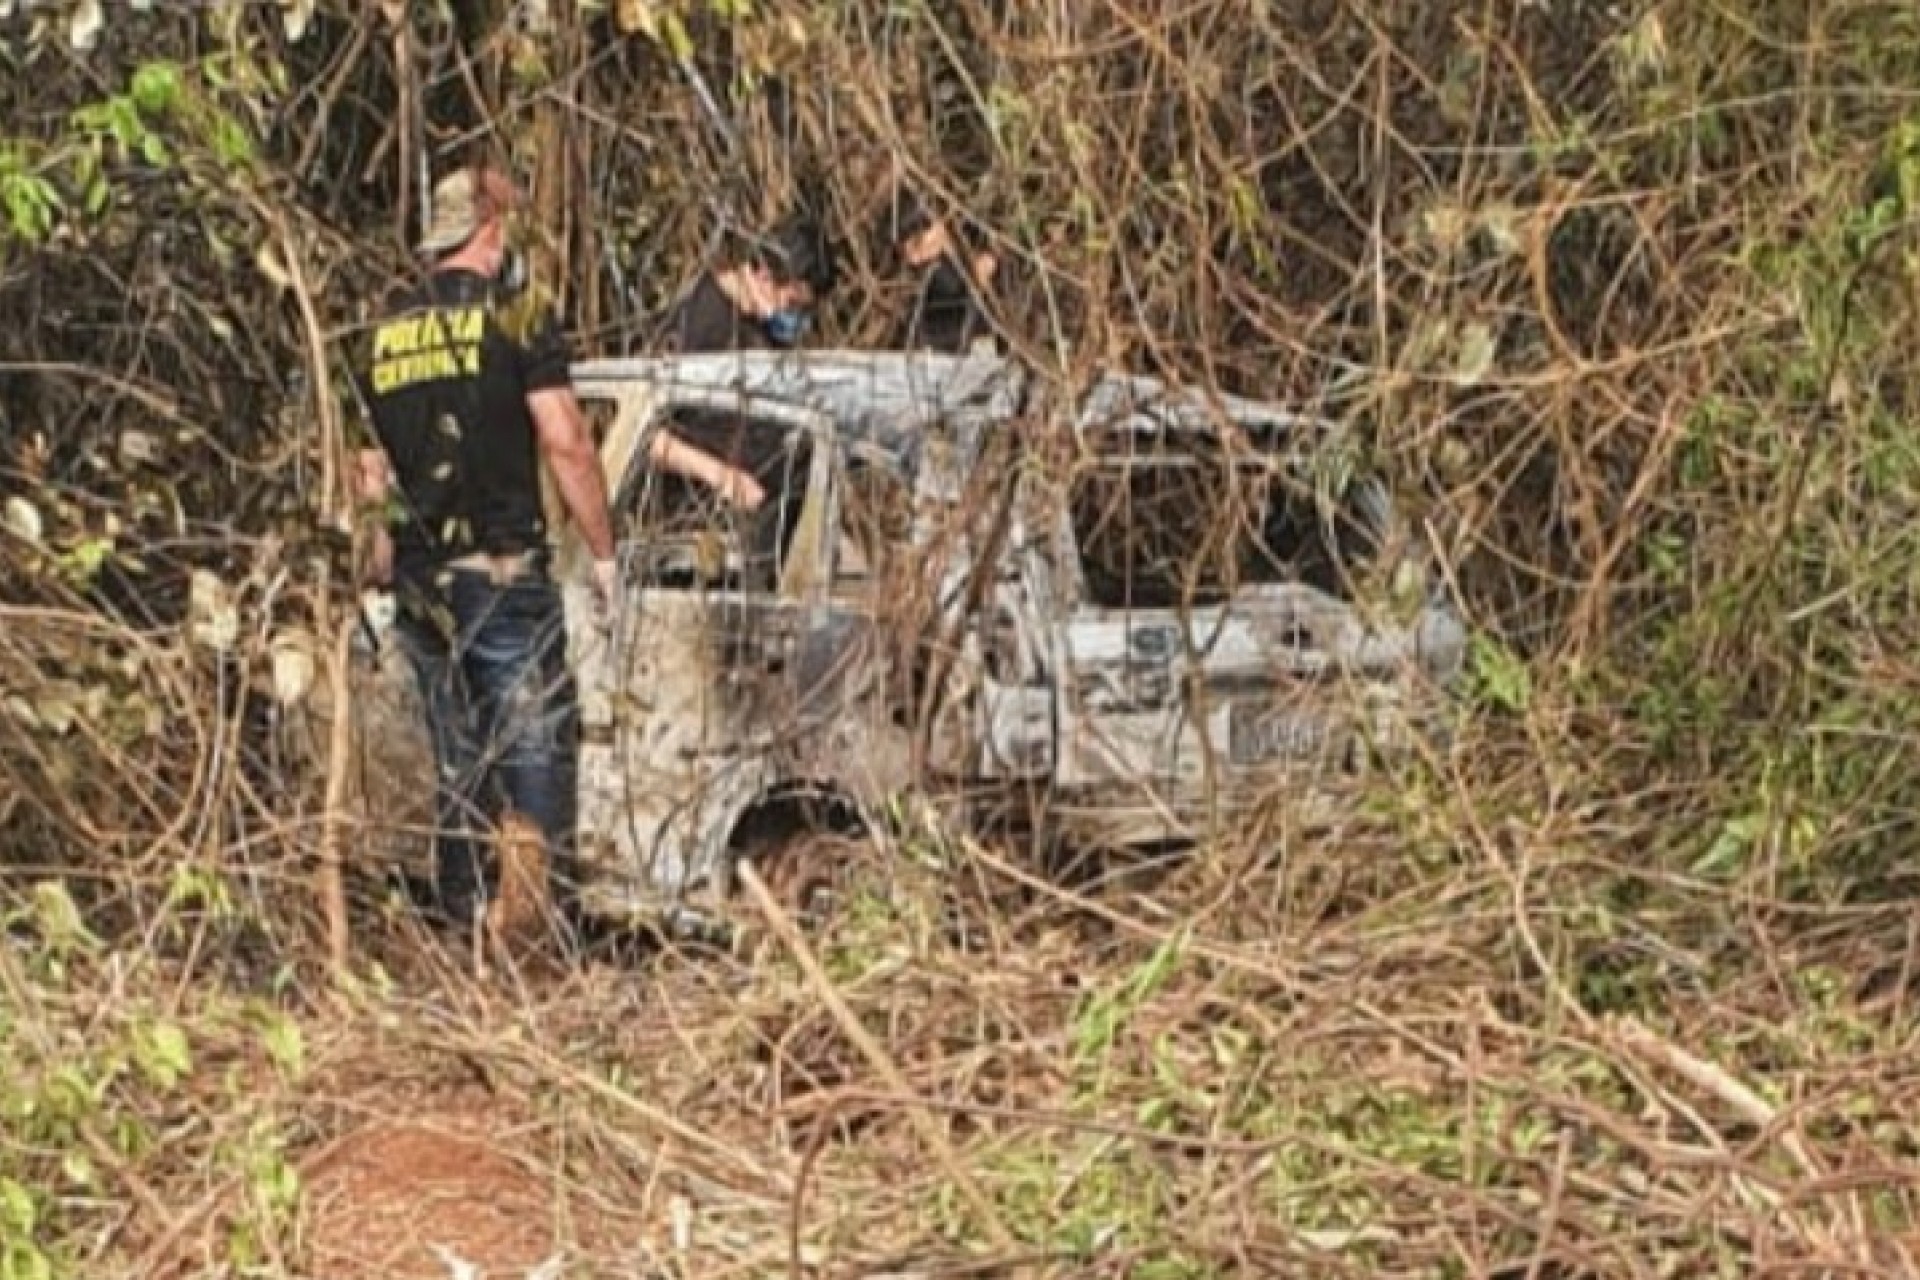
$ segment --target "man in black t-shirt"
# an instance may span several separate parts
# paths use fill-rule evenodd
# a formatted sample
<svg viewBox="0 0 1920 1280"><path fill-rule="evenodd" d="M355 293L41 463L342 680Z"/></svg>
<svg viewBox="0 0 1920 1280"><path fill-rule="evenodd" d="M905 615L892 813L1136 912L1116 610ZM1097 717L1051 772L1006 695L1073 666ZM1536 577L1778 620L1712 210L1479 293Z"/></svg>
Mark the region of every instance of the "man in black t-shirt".
<svg viewBox="0 0 1920 1280"><path fill-rule="evenodd" d="M998 269L997 257L986 251L964 256L944 221L935 216L920 199L903 192L894 198L884 216L881 239L904 267L922 273L921 283L912 308L898 326L889 345L900 350L927 350L963 355L977 340L993 338L993 329L979 297L993 281Z"/></svg>
<svg viewBox="0 0 1920 1280"><path fill-rule="evenodd" d="M389 298L356 370L379 446L359 456L356 483L361 501L385 508L388 519L377 540L374 577L393 586L398 607L396 635L416 671L437 759L436 884L441 912L457 926L473 924L485 890L479 831L511 810L540 829L557 901L564 910L573 904L577 715L560 592L550 576L539 466L545 463L594 560L594 585L604 601L613 581L614 548L605 475L570 380L570 352L552 313L525 284L521 258L509 242L505 221L518 196L500 173L462 169L443 179L433 191L432 224L419 249L433 264L427 278Z"/></svg>
<svg viewBox="0 0 1920 1280"><path fill-rule="evenodd" d="M595 586L604 596L612 582L614 548L605 476L571 384L569 350L554 316L523 283L520 257L508 240L506 219L518 196L498 172L462 169L443 179L433 190L432 224L419 249L433 264L426 279L388 299L357 369L380 449L362 456L362 497L390 511L383 561L399 605L395 635L416 671L437 761L436 884L441 912L455 925L472 925L486 892L480 832L511 810L540 828L557 901L572 905L578 714L559 590L548 574L548 537L539 478L543 460L595 561Z"/></svg>
<svg viewBox="0 0 1920 1280"><path fill-rule="evenodd" d="M785 348L797 345L809 329L813 312L833 290L839 277L834 251L821 229L807 217L796 213L750 243L744 255L704 273L669 313L660 346L666 351L688 353ZM757 507L770 490L777 500L754 518L748 533L750 586L770 587L776 562L797 517L809 456L801 433L752 428L739 414L720 409L685 409L674 414L672 436L753 478L747 505Z"/></svg>
<svg viewBox="0 0 1920 1280"><path fill-rule="evenodd" d="M559 590L548 574L549 545L539 472L543 461L593 558L593 585L603 607L610 603L616 564L606 476L571 383L570 352L552 312L526 283L523 263L505 224L519 196L499 172L462 169L444 178L433 190L432 224L418 249L433 265L425 280L390 299L356 370L380 446L358 458L357 485L362 501L389 509L392 527L376 540L373 577L392 583L399 607L396 633L418 676L438 763L436 877L441 909L454 924L471 924L485 889L478 831L510 810L537 825L545 841L555 900L564 911L573 907L578 716ZM742 506L757 502L750 477L679 441L659 438L650 449L654 464L709 485Z"/></svg>
<svg viewBox="0 0 1920 1280"><path fill-rule="evenodd" d="M721 266L703 272L692 289L671 309L660 345L666 350L686 353L793 347L799 343L810 326L813 313L838 284L838 270L833 249L820 227L804 214L793 214L764 235L750 239L746 252Z"/></svg>
<svg viewBox="0 0 1920 1280"><path fill-rule="evenodd" d="M519 196L497 171L459 170L434 187L431 227L418 249L433 265L426 279L389 299L356 371L380 447L362 452L356 470L360 499L388 510L391 524L376 541L372 577L392 584L399 605L396 633L418 676L438 763L436 877L441 910L454 924L471 924L485 889L479 835L482 825L512 811L537 825L544 839L556 904L573 908L578 716L559 589L548 575L549 543L539 474L543 461L594 560L593 585L603 607L610 603L616 563L607 484L594 440L572 388L569 349L552 311L526 283L523 262L505 226ZM739 504L752 505L750 478L675 440L654 441L653 463L709 485Z"/></svg>

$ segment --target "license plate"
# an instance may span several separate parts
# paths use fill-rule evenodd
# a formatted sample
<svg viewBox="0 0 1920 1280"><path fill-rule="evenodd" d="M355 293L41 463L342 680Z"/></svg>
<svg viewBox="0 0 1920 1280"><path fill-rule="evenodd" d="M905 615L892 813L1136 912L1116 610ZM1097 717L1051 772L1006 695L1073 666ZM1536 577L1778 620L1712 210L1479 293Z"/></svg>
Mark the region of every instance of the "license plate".
<svg viewBox="0 0 1920 1280"><path fill-rule="evenodd" d="M1229 726L1229 751L1231 762L1236 765L1254 765L1281 760L1309 758L1321 752L1329 741L1329 730L1323 722L1297 709L1236 705L1231 714Z"/></svg>

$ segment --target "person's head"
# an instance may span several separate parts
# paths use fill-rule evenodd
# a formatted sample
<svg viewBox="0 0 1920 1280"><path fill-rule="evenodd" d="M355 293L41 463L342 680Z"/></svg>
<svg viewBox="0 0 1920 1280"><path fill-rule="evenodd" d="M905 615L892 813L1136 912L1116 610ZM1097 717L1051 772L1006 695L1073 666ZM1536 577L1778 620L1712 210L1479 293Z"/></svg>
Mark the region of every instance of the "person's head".
<svg viewBox="0 0 1920 1280"><path fill-rule="evenodd" d="M442 177L432 190L430 224L416 249L437 269L464 268L492 278L510 275L519 259L509 242L507 220L519 205L519 196L510 178L493 168L462 167Z"/></svg>
<svg viewBox="0 0 1920 1280"><path fill-rule="evenodd" d="M883 252L909 268L920 269L935 263L953 249L953 242L945 222L934 214L920 197L908 190L897 190L882 213L877 238L883 246Z"/></svg>
<svg viewBox="0 0 1920 1280"><path fill-rule="evenodd" d="M815 308L832 292L838 281L838 267L833 247L819 225L804 214L793 214L753 240L738 269L747 279L748 288L742 291L740 306L766 326L770 339L785 346L799 339Z"/></svg>

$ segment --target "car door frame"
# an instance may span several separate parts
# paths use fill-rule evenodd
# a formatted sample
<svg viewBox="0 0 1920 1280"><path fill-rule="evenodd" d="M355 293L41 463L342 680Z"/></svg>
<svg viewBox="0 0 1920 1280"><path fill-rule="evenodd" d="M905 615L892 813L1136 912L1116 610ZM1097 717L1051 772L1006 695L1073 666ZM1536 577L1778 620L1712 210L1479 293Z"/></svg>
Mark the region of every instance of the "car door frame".
<svg viewBox="0 0 1920 1280"><path fill-rule="evenodd" d="M618 526L623 515L647 499L640 487L650 481L646 455L657 430L670 429L673 411L688 408L721 408L807 432L811 447L797 541L811 517L822 535L800 554L811 558L812 571L791 574L796 548L790 548L772 593L785 603L802 606L824 601L831 580L832 522L838 518L833 469L838 434L831 417L811 407L723 388L695 387L617 376L578 379L575 393L584 402L612 402L615 413L597 447L608 479L610 513L614 520L616 549L632 538ZM624 659L610 641L624 629L600 625L591 576L591 558L575 526L567 525L557 536L556 575L567 603L569 660L579 690L583 747L619 750L619 727L613 704ZM639 837L666 865L718 869L723 880L731 874L724 861L725 847L741 814L782 782L773 765L749 742L740 747L745 766L733 772L723 792L704 796L696 818L683 813L663 819ZM628 595L624 589L612 604L613 609L634 608L639 598ZM632 869L636 876L646 877L645 863Z"/></svg>

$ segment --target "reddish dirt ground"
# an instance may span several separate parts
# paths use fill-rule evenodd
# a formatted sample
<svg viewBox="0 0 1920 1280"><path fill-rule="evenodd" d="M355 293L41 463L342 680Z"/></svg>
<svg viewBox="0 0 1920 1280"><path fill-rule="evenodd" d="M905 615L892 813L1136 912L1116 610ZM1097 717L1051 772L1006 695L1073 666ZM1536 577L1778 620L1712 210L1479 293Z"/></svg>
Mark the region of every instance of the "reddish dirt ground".
<svg viewBox="0 0 1920 1280"><path fill-rule="evenodd" d="M560 1250L552 1193L539 1176L504 1151L502 1142L476 1116L457 1111L396 1121L377 1121L350 1133L324 1150L305 1169L304 1272L333 1280L446 1280L455 1273L435 1245L474 1265L487 1280L528 1275Z"/></svg>

